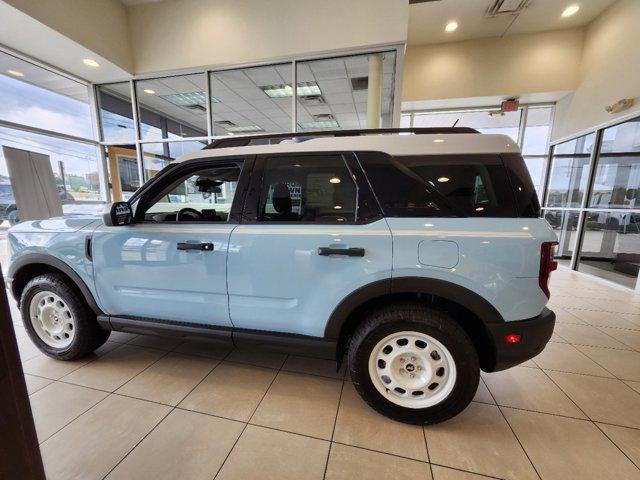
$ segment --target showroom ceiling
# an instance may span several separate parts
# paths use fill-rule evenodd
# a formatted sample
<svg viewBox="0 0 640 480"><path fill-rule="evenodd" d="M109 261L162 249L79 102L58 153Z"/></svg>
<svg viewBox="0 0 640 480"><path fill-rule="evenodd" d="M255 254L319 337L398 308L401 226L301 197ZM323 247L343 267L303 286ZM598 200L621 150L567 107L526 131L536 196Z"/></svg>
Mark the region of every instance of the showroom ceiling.
<svg viewBox="0 0 640 480"><path fill-rule="evenodd" d="M497 0L437 0L414 4L410 6L408 44L423 44L449 42L477 38L501 36L507 34L527 33L575 27L586 25L616 0L529 0L526 6L519 15L506 14L489 17L486 13ZM576 14L566 18L561 17L563 10L571 4L578 4L581 8ZM445 25L452 20L458 23L458 28L451 32L445 32ZM515 4L520 2L513 0L506 0Z"/></svg>

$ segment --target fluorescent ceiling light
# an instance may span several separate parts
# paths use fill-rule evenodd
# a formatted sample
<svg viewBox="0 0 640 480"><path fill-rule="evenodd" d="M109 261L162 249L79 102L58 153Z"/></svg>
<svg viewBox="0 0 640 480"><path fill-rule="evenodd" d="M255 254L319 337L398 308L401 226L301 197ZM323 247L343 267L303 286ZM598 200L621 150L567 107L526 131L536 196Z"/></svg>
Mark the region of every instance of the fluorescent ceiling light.
<svg viewBox="0 0 640 480"><path fill-rule="evenodd" d="M278 85L263 86L259 87L264 91L265 94L271 98L276 98L291 97L293 94L293 89L291 85L287 84L282 84ZM297 85L297 96L316 96L321 95L322 92L316 82L299 82Z"/></svg>
<svg viewBox="0 0 640 480"><path fill-rule="evenodd" d="M579 11L580 7L580 6L575 4L567 7L563 12L561 16L564 17L568 17L573 15Z"/></svg>
<svg viewBox="0 0 640 480"><path fill-rule="evenodd" d="M143 92L152 95L156 93L155 90L151 89L144 89Z"/></svg>
<svg viewBox="0 0 640 480"><path fill-rule="evenodd" d="M191 92L189 93L181 93L165 95L160 95L160 97L177 106L190 107L195 105L199 105L204 107L206 104L206 96L204 92ZM212 103L219 103L219 100L213 97L212 98Z"/></svg>
<svg viewBox="0 0 640 480"><path fill-rule="evenodd" d="M250 132L259 132L264 131L260 126L254 125L241 126L235 125L237 126L233 126L225 127L228 132L234 133L238 133L243 132L241 133Z"/></svg>
<svg viewBox="0 0 640 480"><path fill-rule="evenodd" d="M455 21L451 21L446 25L445 30L447 32L451 32L455 31L458 27L458 23Z"/></svg>
<svg viewBox="0 0 640 480"><path fill-rule="evenodd" d="M333 184L337 184L341 183L341 182L340 178L336 177L333 177L328 181Z"/></svg>
<svg viewBox="0 0 640 480"><path fill-rule="evenodd" d="M443 177L445 176L438 178L437 181L441 183L445 183L450 181L451 180L447 177Z"/></svg>
<svg viewBox="0 0 640 480"><path fill-rule="evenodd" d="M299 123L300 127L305 130L317 129L332 128L337 128L340 126L336 120L321 120L323 121L303 122Z"/></svg>
<svg viewBox="0 0 640 480"><path fill-rule="evenodd" d="M99 67L99 63L93 59L85 58L84 60L83 58L83 63L88 66L95 68Z"/></svg>
<svg viewBox="0 0 640 480"><path fill-rule="evenodd" d="M14 70L6 70L8 71L6 72L15 77L22 77L26 76L22 72Z"/></svg>

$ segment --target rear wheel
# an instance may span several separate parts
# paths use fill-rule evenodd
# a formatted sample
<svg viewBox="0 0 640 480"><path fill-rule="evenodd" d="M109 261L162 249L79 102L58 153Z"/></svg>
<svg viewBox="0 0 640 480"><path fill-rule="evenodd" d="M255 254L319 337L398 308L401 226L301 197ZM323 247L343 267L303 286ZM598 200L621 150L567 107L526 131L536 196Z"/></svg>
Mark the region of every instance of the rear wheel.
<svg viewBox="0 0 640 480"><path fill-rule="evenodd" d="M23 291L20 304L22 317L25 328L34 344L44 353L52 357L64 360L71 360L83 357L98 348L108 339L110 332L101 328L97 323L95 314L86 303L80 292L61 275L51 273L36 277L27 283Z"/></svg>
<svg viewBox="0 0 640 480"><path fill-rule="evenodd" d="M406 303L392 305L373 312L356 330L350 343L349 352L350 374L355 387L366 402L379 412L389 417L406 423L423 424L438 423L457 415L469 404L476 392L479 380L479 365L477 353L470 339L461 327L446 314L421 304Z"/></svg>

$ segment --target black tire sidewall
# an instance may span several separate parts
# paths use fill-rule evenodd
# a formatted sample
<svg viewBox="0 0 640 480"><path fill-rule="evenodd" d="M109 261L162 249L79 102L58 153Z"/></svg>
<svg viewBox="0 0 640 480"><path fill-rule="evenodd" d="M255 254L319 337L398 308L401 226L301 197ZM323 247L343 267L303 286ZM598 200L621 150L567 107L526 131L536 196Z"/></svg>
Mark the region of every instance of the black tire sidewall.
<svg viewBox="0 0 640 480"><path fill-rule="evenodd" d="M349 360L352 380L356 389L370 406L384 415L406 423L419 424L438 423L456 415L468 405L477 390L479 379L479 364L475 348L463 330L451 320L443 322L443 318L437 318L437 322L431 322L427 321L401 319L393 321L384 321L375 326L371 325L368 332L361 337L357 345L351 345ZM386 336L403 331L413 331L423 333L432 337L444 345L453 357L456 369L456 380L453 389L447 397L435 406L419 409L414 409L400 406L385 398L375 387L369 373L369 358L374 347ZM442 316L438 311L438 317Z"/></svg>

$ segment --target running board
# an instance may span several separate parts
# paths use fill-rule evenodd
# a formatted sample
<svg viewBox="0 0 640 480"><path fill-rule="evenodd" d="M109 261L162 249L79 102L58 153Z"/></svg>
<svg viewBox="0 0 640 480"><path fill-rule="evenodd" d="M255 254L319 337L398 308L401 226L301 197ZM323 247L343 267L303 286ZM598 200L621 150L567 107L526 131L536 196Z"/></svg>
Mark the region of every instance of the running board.
<svg viewBox="0 0 640 480"><path fill-rule="evenodd" d="M295 334L218 326L185 322L135 317L111 316L101 315L96 318L103 329L146 335L153 335L178 338L185 340L225 343L244 349L255 348L265 351L302 355L335 360L337 341L318 337Z"/></svg>

